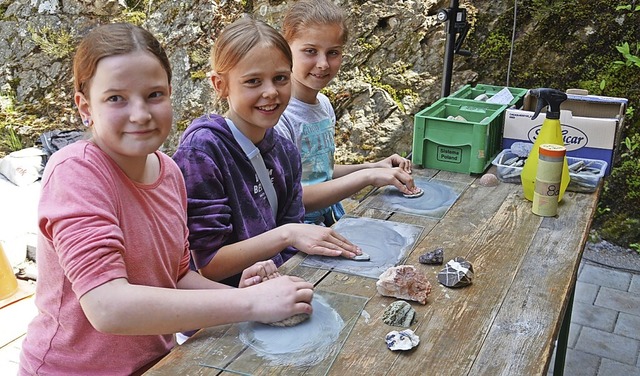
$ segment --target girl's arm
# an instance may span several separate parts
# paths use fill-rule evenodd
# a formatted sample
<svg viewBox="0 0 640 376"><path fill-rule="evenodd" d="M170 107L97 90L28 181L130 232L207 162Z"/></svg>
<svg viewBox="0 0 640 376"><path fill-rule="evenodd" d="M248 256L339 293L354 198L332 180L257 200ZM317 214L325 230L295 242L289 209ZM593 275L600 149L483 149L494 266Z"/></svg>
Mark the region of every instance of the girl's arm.
<svg viewBox="0 0 640 376"><path fill-rule="evenodd" d="M359 170L371 168L389 168L398 167L411 175L411 160L404 158L397 154L394 154L380 161L373 163L366 163L350 165L334 165L334 169L333 178L335 179L349 174Z"/></svg>
<svg viewBox="0 0 640 376"><path fill-rule="evenodd" d="M370 166L374 164L366 164L363 168L358 169L354 167L359 165L340 166L336 165L334 169L334 179L322 183L305 186L303 189L303 200L306 211L313 211L328 207L356 193L367 186L384 187L382 186L392 185L405 194L411 194L415 186L412 176L400 167L388 168L374 168ZM344 173L347 171L352 171L349 173Z"/></svg>
<svg viewBox="0 0 640 376"><path fill-rule="evenodd" d="M175 333L199 328L245 321L273 322L278 321L299 313L311 313L312 285L297 277L286 276L265 281L250 287L240 289L230 288L184 289L173 289L130 284L125 278L112 280L89 291L80 298L80 303L85 314L96 330L105 333L125 335L146 335ZM188 278L188 284L199 283L210 286L219 285L191 272L183 278Z"/></svg>
<svg viewBox="0 0 640 376"><path fill-rule="evenodd" d="M270 259L286 247L291 246L307 254L330 256L340 256L351 258L362 252L359 247L355 246L342 236L329 228L314 225L302 224L286 224L243 241L227 245L219 249L211 261L205 266L200 269L201 274L213 280L222 280L238 273L250 265L262 260Z"/></svg>

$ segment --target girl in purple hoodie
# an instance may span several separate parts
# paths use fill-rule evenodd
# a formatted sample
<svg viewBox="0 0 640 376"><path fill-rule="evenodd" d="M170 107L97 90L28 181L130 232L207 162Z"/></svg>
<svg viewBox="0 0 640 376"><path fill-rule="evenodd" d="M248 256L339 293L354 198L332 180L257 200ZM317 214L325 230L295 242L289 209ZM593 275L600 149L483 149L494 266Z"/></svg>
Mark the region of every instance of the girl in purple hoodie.
<svg viewBox="0 0 640 376"><path fill-rule="evenodd" d="M219 99L225 99L229 108L224 117L213 114L203 116L193 121L183 134L181 142L173 157L184 175L188 196L188 220L193 266L210 279L232 285L237 285L241 270L258 261L272 259L278 267L298 250L315 255L353 257L361 253L360 249L329 228L303 224L304 210L302 199L300 155L293 143L278 135L273 129L288 103L291 95L291 81L292 56L288 44L276 30L263 22L249 18L241 18L226 28L216 40L211 56L211 81ZM274 216L268 196L255 168L232 133L233 128L258 149L272 183L277 199Z"/></svg>

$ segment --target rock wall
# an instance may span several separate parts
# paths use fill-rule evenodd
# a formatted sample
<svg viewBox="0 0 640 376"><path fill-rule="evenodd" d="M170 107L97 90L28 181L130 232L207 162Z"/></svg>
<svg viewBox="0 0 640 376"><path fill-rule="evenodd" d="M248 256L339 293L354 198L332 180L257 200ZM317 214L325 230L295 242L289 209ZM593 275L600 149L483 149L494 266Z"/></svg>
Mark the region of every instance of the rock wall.
<svg viewBox="0 0 640 376"><path fill-rule="evenodd" d="M191 119L214 109L211 104L212 92L207 78L209 50L218 32L245 11L279 28L288 1L266 0L248 1L127 1L103 0L99 1L1 0L0 5L2 16L0 23L0 98L3 112L16 111L25 116L20 118L19 133L33 139L46 129L57 128L61 129L80 128L80 122L73 105L71 62L78 39L88 30L97 24L116 21L127 21L140 24L154 33L166 47L174 70L173 95L175 110L175 130L165 145L166 152L173 153L181 132ZM353 162L378 159L395 152L406 154L410 151L414 113L434 101L440 96L445 34L443 25L436 22L434 11L448 5L446 1L336 0L347 12L350 36L341 72L326 90L334 104L338 118L337 140L339 160ZM456 71L454 86L476 79L477 74L470 70Z"/></svg>

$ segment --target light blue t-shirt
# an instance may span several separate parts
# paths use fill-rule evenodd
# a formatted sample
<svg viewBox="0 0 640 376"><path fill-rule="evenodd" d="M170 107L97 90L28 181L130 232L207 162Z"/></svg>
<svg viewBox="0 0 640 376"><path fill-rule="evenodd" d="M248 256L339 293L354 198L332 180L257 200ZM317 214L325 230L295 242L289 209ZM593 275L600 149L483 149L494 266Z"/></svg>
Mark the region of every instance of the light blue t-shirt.
<svg viewBox="0 0 640 376"><path fill-rule="evenodd" d="M309 104L292 97L286 109L275 128L280 134L294 142L301 154L302 168L302 186L321 183L332 179L334 168L335 140L334 139L336 119L335 113L328 98L320 92L317 97L318 104ZM305 214L305 222L316 223L319 217L330 212L332 208L326 208L319 211Z"/></svg>

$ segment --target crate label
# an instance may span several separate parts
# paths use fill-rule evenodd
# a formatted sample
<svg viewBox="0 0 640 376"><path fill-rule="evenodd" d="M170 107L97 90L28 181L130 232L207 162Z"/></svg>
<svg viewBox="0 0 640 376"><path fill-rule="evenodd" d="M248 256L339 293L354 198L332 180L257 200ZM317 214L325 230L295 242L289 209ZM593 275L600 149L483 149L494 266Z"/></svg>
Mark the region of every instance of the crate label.
<svg viewBox="0 0 640 376"><path fill-rule="evenodd" d="M441 162L461 164L462 160L462 149L453 147L447 147L438 145L436 159Z"/></svg>

